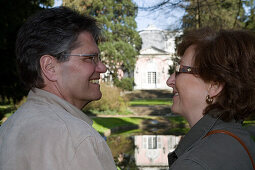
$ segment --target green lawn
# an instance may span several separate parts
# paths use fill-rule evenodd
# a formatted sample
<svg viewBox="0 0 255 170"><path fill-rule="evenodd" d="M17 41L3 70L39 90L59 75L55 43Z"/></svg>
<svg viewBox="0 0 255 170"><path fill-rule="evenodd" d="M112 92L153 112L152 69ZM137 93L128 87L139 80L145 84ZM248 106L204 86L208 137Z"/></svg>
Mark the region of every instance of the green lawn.
<svg viewBox="0 0 255 170"><path fill-rule="evenodd" d="M245 126L246 125L255 125L255 120L247 120L243 122Z"/></svg>
<svg viewBox="0 0 255 170"><path fill-rule="evenodd" d="M138 117L96 117L92 119L94 120L93 126L97 131L103 134L107 131L114 128L118 127L127 126L137 126L143 122L141 121L148 119L152 119L149 117L144 118ZM175 134L175 133L180 134L184 134L188 132L189 128L187 128L187 122L183 117L177 116L175 117L168 117L170 123L177 125L177 126L171 129L172 133ZM162 104L169 105L173 102L169 99L157 99L159 100L152 99L149 99L145 100L134 100L129 103L132 105L155 105ZM0 105L0 116L1 114L0 124L2 123L1 121L3 117L8 117L15 111L15 107L12 105ZM118 132L116 132L113 134L125 135L125 136L130 134L142 132L142 130L140 129L133 129L131 130L126 130ZM255 125L255 120L251 120L249 121L244 121L244 126ZM112 113L109 112L108 114ZM117 114L119 113L114 113ZM129 114L131 113L126 113Z"/></svg>
<svg viewBox="0 0 255 170"><path fill-rule="evenodd" d="M95 117L97 118L93 118L93 127L99 132L103 134L106 131L113 128L123 126L139 125L145 118L131 117L120 117L116 118L110 117L112 118Z"/></svg>
<svg viewBox="0 0 255 170"><path fill-rule="evenodd" d="M136 99L131 101L128 103L132 106L139 105L172 105L172 99Z"/></svg>
<svg viewBox="0 0 255 170"><path fill-rule="evenodd" d="M99 133L103 134L107 131L114 128L119 127L128 126L137 125L137 126L142 123L142 121L148 120L152 120L152 118L150 117L143 118L137 117L110 117L112 118L106 117L95 117L97 118L93 118L94 124L93 122L93 126ZM187 127L187 122L183 117L177 116L175 117L168 117L169 123L171 123L175 126L168 132L172 134L182 135L186 134L189 130L188 125ZM118 132L115 132L114 135L121 135L128 136L131 134L142 133L142 129L134 129L130 130L126 130Z"/></svg>
<svg viewBox="0 0 255 170"><path fill-rule="evenodd" d="M89 109L91 110L83 110L84 113L88 115L127 115L134 114L129 110L127 108L127 110L120 112L110 110L100 111L93 109Z"/></svg>
<svg viewBox="0 0 255 170"><path fill-rule="evenodd" d="M175 116L173 117L168 117L169 121L171 121L171 123L178 124L187 124L188 122L183 118L185 117L179 116Z"/></svg>

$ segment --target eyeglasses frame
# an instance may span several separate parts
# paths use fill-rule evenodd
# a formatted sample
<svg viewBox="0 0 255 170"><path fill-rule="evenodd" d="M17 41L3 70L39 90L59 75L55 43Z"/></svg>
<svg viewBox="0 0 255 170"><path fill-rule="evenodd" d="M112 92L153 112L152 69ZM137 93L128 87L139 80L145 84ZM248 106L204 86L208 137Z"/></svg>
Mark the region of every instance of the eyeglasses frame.
<svg viewBox="0 0 255 170"><path fill-rule="evenodd" d="M189 66L182 65L178 64L175 68L175 74L176 76L180 74L181 73L196 74L198 74L198 72L197 68L196 68Z"/></svg>
<svg viewBox="0 0 255 170"><path fill-rule="evenodd" d="M76 56L83 57L87 59L92 59L93 62L96 66L100 60L101 62L101 55L98 53L94 53L96 54L63 54L63 56ZM95 61L96 56L98 59L98 61Z"/></svg>

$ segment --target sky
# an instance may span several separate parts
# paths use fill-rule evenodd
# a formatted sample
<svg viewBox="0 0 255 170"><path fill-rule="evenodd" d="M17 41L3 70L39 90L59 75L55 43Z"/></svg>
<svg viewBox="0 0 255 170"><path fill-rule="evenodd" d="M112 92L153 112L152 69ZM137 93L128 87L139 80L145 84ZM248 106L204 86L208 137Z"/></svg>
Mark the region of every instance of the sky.
<svg viewBox="0 0 255 170"><path fill-rule="evenodd" d="M137 31L140 31L144 29L150 25L153 25L160 29L164 30L165 29L174 29L180 26L180 20L184 13L184 11L176 9L170 13L167 13L167 14L163 11L155 11L157 12L147 11L139 9L138 12L138 14L135 20L136 20L137 24ZM134 2L139 6L143 6L144 7L154 5L163 0L131 0ZM55 0L55 2L54 6L59 6L62 4L62 0Z"/></svg>
<svg viewBox="0 0 255 170"><path fill-rule="evenodd" d="M179 26L180 26L181 17L184 15L184 11L179 9L176 9L170 13L165 14L167 13L166 12L161 10L155 12L143 10L139 9L138 12L138 16L137 14L136 20L138 27L138 31L142 30L150 25L153 25L161 29L173 29ZM161 0L131 0L134 2L139 6L137 7L146 7L155 5L163 1Z"/></svg>

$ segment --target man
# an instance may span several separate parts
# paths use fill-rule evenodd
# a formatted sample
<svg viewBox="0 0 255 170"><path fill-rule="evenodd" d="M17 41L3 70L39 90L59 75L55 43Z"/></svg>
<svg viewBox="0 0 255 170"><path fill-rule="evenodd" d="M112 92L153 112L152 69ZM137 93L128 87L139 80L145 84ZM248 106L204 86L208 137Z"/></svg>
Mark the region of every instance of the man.
<svg viewBox="0 0 255 170"><path fill-rule="evenodd" d="M110 150L103 138L92 127L92 120L88 117L80 110L91 101L101 99L100 85L97 83L100 78L100 73L106 72L106 67L100 60L99 54L100 52L97 45L100 35L100 31L95 20L87 16L81 15L65 7L46 9L36 14L27 21L21 28L17 36L16 47L17 61L21 77L24 83L30 90L27 98L27 102L20 107L0 128L0 170L91 170L111 170L116 169Z"/></svg>

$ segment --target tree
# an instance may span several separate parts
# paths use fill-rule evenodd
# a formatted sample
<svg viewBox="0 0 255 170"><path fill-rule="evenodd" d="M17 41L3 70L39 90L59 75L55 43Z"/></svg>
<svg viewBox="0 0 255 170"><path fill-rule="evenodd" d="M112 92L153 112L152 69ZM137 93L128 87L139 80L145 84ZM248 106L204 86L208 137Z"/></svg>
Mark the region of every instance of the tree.
<svg viewBox="0 0 255 170"><path fill-rule="evenodd" d="M185 14L181 21L182 25L181 29L185 32L186 30L208 26L218 29L244 28L247 21L247 15L245 15L245 8L250 10L254 15L254 5L253 0L160 0L158 4L148 7L140 7L141 9L154 11L159 10L163 11L166 14L170 14L174 9L179 8L185 10Z"/></svg>
<svg viewBox="0 0 255 170"><path fill-rule="evenodd" d="M137 8L135 4L130 0L63 0L63 6L67 6L77 10L82 13L92 16L96 18L98 22L102 24L102 31L104 37L99 45L102 54L103 60L107 66L111 76L115 79L118 75L117 74L119 68L128 73L132 73L134 69L137 55L141 47L141 39L137 31L136 32L137 25L135 21L135 18L137 14Z"/></svg>
<svg viewBox="0 0 255 170"><path fill-rule="evenodd" d="M16 68L15 53L15 43L17 32L19 28L31 14L38 10L52 6L55 0L1 0L0 3L1 8L0 13L0 51L1 59L0 66L1 70L0 75L1 80L0 83L0 103L3 98L18 100L22 98L26 93L24 89L19 80Z"/></svg>
<svg viewBox="0 0 255 170"><path fill-rule="evenodd" d="M238 28L245 29L255 30L255 5L254 0L159 0L158 4L151 6L147 6L139 7L140 9L154 11L160 10L167 15L171 15L171 13L175 9L179 8L185 10L185 14L180 22L182 22L180 30L181 29L184 33L191 29L199 28L208 26L213 28L217 30L220 29L234 29ZM174 64L169 67L169 73L174 73L174 68L179 59L180 58L176 54L173 58ZM182 38L182 34L180 37L176 37L176 44L180 43Z"/></svg>
<svg viewBox="0 0 255 170"><path fill-rule="evenodd" d="M240 28L244 27L244 23L243 21L245 12L243 7L243 3L242 0L208 0L204 1L200 0L189 0L189 2L185 9L186 11L186 15L184 15L182 20L183 24L183 28L184 30L204 27L208 26L217 29L221 29Z"/></svg>
<svg viewBox="0 0 255 170"><path fill-rule="evenodd" d="M245 23L245 28L251 30L255 31L255 4L254 0L247 0L245 4L245 6L248 12L247 11L248 15L247 13Z"/></svg>

